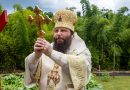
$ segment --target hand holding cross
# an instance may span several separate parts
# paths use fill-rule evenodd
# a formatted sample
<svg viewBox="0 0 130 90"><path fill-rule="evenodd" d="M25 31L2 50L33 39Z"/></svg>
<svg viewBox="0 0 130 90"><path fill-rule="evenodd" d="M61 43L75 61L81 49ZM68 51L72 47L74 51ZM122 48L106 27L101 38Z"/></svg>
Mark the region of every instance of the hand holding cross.
<svg viewBox="0 0 130 90"><path fill-rule="evenodd" d="M41 38L37 38L43 41L45 33L42 29L41 26L43 24L49 24L51 20L48 16L43 17L40 13L43 11L37 6L35 6L34 11L34 12L36 15L34 17L30 15L29 14L29 19L28 19L30 23L34 23L38 28L39 32L38 30L38 36ZM42 60L40 59L39 65L36 71L35 80L36 78L37 85L40 80L41 74L42 64ZM42 53L40 52L43 51L45 48L46 47L42 45L42 49L39 50L34 48L35 53L37 56L41 56ZM38 47L37 47L36 43L34 46L35 47L40 48Z"/></svg>

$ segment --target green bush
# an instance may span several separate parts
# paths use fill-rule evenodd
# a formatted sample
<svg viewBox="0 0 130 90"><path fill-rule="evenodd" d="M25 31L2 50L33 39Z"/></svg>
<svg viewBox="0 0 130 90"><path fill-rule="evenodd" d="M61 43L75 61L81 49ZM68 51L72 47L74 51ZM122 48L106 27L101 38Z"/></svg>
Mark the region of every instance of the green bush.
<svg viewBox="0 0 130 90"><path fill-rule="evenodd" d="M23 78L23 74L16 74L18 75L14 74L7 74L9 75L5 75L1 77L2 81L2 90L38 90L38 88L36 87L30 88L30 89L25 87L24 85Z"/></svg>
<svg viewBox="0 0 130 90"><path fill-rule="evenodd" d="M95 76L93 75L91 75L91 78L87 86L88 89L86 90L103 90L103 86L100 84L95 80Z"/></svg>
<svg viewBox="0 0 130 90"><path fill-rule="evenodd" d="M21 74L10 74L4 75L1 77L2 83L2 90L38 90L38 88L36 86L32 88L26 88L24 85L23 77L24 79L23 74L24 73ZM93 75L92 74L91 79L87 86L88 89L86 90L103 90L103 86L100 84L95 80L95 76Z"/></svg>
<svg viewBox="0 0 130 90"><path fill-rule="evenodd" d="M103 81L108 82L110 78L109 72L103 72L105 73L101 73L100 79Z"/></svg>

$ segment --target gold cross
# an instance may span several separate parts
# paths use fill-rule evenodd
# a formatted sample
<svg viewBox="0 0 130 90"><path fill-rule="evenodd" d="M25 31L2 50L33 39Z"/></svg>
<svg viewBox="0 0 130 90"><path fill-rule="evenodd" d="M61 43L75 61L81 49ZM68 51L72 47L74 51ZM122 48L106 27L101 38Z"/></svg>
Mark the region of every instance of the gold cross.
<svg viewBox="0 0 130 90"><path fill-rule="evenodd" d="M42 27L41 29L42 24L49 24L52 20L46 15L44 18L40 13L43 11L37 6L35 6L34 10L33 10L36 15L34 17L31 15L30 14L28 20L30 23L34 23L38 29L39 31L38 32L38 36L42 38L44 38L45 33L42 29Z"/></svg>

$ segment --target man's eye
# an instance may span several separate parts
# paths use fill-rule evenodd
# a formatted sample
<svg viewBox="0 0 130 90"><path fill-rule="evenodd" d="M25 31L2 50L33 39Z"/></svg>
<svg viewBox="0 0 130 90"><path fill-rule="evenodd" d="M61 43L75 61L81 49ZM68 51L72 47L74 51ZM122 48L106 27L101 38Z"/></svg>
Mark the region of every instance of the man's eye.
<svg viewBox="0 0 130 90"><path fill-rule="evenodd" d="M55 32L58 32L58 30L55 30Z"/></svg>
<svg viewBox="0 0 130 90"><path fill-rule="evenodd" d="M61 32L65 32L67 30L62 29Z"/></svg>

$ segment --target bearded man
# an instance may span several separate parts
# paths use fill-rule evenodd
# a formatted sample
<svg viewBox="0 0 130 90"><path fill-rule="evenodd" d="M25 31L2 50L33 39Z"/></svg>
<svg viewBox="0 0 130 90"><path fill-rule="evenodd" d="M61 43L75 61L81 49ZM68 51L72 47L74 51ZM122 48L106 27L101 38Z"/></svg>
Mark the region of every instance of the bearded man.
<svg viewBox="0 0 130 90"><path fill-rule="evenodd" d="M51 45L47 40L41 38L37 38L37 39L34 45L34 52L27 56L25 60L25 84L27 87L31 87L37 84L38 84L40 90L85 90L86 88L86 86L90 79L91 69L91 54L84 42L74 31L74 26L77 20L77 17L75 13L69 10L61 10L57 11L54 17L55 22L54 35L54 41Z"/></svg>

